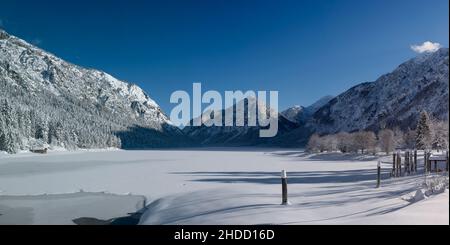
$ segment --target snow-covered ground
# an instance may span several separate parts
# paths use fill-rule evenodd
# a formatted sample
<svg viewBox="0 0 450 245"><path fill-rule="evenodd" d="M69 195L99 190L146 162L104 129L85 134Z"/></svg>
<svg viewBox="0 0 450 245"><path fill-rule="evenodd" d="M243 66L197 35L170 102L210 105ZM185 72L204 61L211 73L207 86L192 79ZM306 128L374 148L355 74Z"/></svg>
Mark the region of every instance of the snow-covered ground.
<svg viewBox="0 0 450 245"><path fill-rule="evenodd" d="M336 153L309 155L300 150L254 149L214 149L131 151L104 151L52 152L47 155L39 155L28 153L13 155L0 154L0 196L32 196L46 194L63 194L80 192L102 192L119 194L123 197L137 198L128 194L142 195L147 197L148 208L141 220L141 224L445 224L449 225L449 202L448 191L414 203L405 200L404 196L415 192L424 181L423 175L389 179L390 164L383 164L383 174L382 187L376 190L376 167L379 157L347 155ZM280 172L283 168L288 171L289 206L281 206L281 197ZM7 205L6 198L0 199L0 207ZM20 208L20 202L16 200L14 209ZM123 209L116 215L110 218L122 216ZM0 224L5 219L4 215L0 215ZM91 205L94 212L96 205ZM106 219L104 215L99 218Z"/></svg>

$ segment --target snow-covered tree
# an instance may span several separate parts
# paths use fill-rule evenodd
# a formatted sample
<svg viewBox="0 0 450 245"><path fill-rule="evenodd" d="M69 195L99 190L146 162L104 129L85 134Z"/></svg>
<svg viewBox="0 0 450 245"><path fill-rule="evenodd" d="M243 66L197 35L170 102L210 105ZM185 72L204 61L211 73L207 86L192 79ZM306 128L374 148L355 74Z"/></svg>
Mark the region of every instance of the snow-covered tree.
<svg viewBox="0 0 450 245"><path fill-rule="evenodd" d="M16 141L18 133L17 128L17 124L16 115L13 110L8 100L4 99L0 101L0 151L5 151L11 153L17 152L17 145Z"/></svg>
<svg viewBox="0 0 450 245"><path fill-rule="evenodd" d="M362 154L364 154L366 150L370 150L374 151L374 148L376 144L376 137L374 133L370 131L360 131L352 134L353 142L361 151Z"/></svg>
<svg viewBox="0 0 450 245"><path fill-rule="evenodd" d="M393 129L394 137L394 147L397 148L405 148L405 144L406 144L404 136L406 136L405 135L404 131L399 128L400 127L396 127ZM415 142L414 143L415 145Z"/></svg>
<svg viewBox="0 0 450 245"><path fill-rule="evenodd" d="M323 150L324 151L332 152L337 150L337 147L338 143L336 135L332 134L331 135L327 135L322 137L322 141L324 145Z"/></svg>
<svg viewBox="0 0 450 245"><path fill-rule="evenodd" d="M444 149L448 149L449 145L449 122L447 121L442 121L434 119L433 118L431 125L431 144L433 149L443 150Z"/></svg>
<svg viewBox="0 0 450 245"><path fill-rule="evenodd" d="M422 150L429 149L431 148L432 138L431 123L427 111L422 111L424 112L421 112L419 120L416 129L416 148Z"/></svg>
<svg viewBox="0 0 450 245"><path fill-rule="evenodd" d="M307 151L311 152L315 152L319 151L319 145L321 140L319 135L317 134L313 134L310 138L307 145Z"/></svg>
<svg viewBox="0 0 450 245"><path fill-rule="evenodd" d="M381 149L387 154L388 154L394 150L395 146L394 133L392 130L388 129L384 129L378 132L378 142Z"/></svg>
<svg viewBox="0 0 450 245"><path fill-rule="evenodd" d="M338 150L342 152L342 153L346 153L351 151L353 150L352 139L351 135L349 133L345 132L341 132L336 135L337 145Z"/></svg>

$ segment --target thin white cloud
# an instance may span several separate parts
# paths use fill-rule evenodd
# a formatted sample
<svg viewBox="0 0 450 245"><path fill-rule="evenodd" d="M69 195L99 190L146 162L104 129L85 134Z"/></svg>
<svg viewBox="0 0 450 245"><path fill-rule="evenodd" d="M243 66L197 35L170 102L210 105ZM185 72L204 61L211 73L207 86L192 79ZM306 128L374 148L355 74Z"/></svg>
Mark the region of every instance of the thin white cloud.
<svg viewBox="0 0 450 245"><path fill-rule="evenodd" d="M33 40L32 39L32 44L37 45L43 44L41 43L43 42L42 39L37 38Z"/></svg>
<svg viewBox="0 0 450 245"><path fill-rule="evenodd" d="M419 53L430 53L435 52L441 48L442 47L441 44L437 43L429 42L431 41L427 41L420 45L411 45L411 49L416 52Z"/></svg>

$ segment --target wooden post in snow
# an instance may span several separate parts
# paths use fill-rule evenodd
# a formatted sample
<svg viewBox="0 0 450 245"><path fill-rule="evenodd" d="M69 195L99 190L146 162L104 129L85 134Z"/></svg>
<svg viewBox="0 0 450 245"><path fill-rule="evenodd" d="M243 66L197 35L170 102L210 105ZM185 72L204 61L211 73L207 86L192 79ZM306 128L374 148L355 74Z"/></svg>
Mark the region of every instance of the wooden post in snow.
<svg viewBox="0 0 450 245"><path fill-rule="evenodd" d="M428 152L427 153L427 163L428 167L426 168L428 168L428 172L431 173L432 171L432 165L430 160L431 152L432 151Z"/></svg>
<svg viewBox="0 0 450 245"><path fill-rule="evenodd" d="M377 184L376 188L379 188L380 187L381 177L381 163L382 162L378 161L377 168Z"/></svg>
<svg viewBox="0 0 450 245"><path fill-rule="evenodd" d="M401 158L401 154L399 151L397 154L397 165L398 173L398 177L401 177L402 173Z"/></svg>
<svg viewBox="0 0 450 245"><path fill-rule="evenodd" d="M410 151L408 151L408 164L409 162L408 168L408 172L411 173L413 172L413 165L412 156L412 152Z"/></svg>
<svg viewBox="0 0 450 245"><path fill-rule="evenodd" d="M417 172L417 150L414 150L414 171Z"/></svg>
<svg viewBox="0 0 450 245"><path fill-rule="evenodd" d="M282 205L288 205L288 198L287 181L287 174L285 170L282 170L281 174L282 190Z"/></svg>
<svg viewBox="0 0 450 245"><path fill-rule="evenodd" d="M428 167L427 158L427 153L428 152L424 151L424 169L425 175L428 171Z"/></svg>
<svg viewBox="0 0 450 245"><path fill-rule="evenodd" d="M409 160L409 151L406 151L405 154L405 167L404 165L405 169L405 175L407 172L409 176L410 174L410 170L409 163L410 165Z"/></svg>
<svg viewBox="0 0 450 245"><path fill-rule="evenodd" d="M408 163L408 175L412 174L411 173L411 169L412 163L410 160L411 160L411 156L410 158L411 154L409 150L407 155L408 161L407 159Z"/></svg>
<svg viewBox="0 0 450 245"><path fill-rule="evenodd" d="M446 154L446 171L449 172L449 152L447 149Z"/></svg>
<svg viewBox="0 0 450 245"><path fill-rule="evenodd" d="M391 175L392 177L396 177L396 154L397 153L393 152L393 162Z"/></svg>
<svg viewBox="0 0 450 245"><path fill-rule="evenodd" d="M430 170L429 162L428 158L429 156L427 151L425 149L424 154L424 165L425 173L428 173Z"/></svg>

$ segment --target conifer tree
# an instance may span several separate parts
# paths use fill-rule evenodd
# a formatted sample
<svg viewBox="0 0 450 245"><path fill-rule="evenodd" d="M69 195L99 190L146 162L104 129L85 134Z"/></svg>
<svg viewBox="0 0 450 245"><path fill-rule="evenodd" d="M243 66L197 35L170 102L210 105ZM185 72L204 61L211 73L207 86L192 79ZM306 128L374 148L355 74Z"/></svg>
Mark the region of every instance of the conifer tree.
<svg viewBox="0 0 450 245"><path fill-rule="evenodd" d="M416 129L416 148L420 150L430 149L431 145L431 138L432 134L431 133L431 128L430 121L427 111L422 111L424 112L421 112L419 120Z"/></svg>

